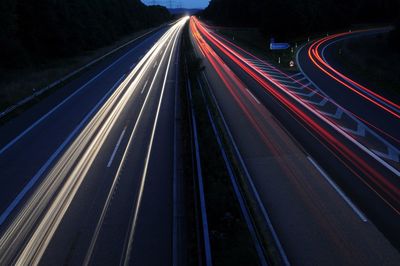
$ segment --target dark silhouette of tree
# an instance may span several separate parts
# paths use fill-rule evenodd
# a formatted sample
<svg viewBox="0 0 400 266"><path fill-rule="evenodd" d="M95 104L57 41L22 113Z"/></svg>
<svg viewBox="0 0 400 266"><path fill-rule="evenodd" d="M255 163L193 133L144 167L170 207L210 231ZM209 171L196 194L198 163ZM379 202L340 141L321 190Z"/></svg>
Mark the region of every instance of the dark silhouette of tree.
<svg viewBox="0 0 400 266"><path fill-rule="evenodd" d="M220 25L235 26L258 26L264 34L268 36L273 35L279 37L287 38L347 27L351 24L356 23L364 23L391 22L399 14L400 0L290 0L211 0L210 4L202 14L202 15Z"/></svg>
<svg viewBox="0 0 400 266"><path fill-rule="evenodd" d="M110 43L120 37L134 31L142 28L159 24L171 18L167 9L163 7L147 7L139 0L30 0L0 0L0 68L23 66L27 64L36 65L58 58L75 55L82 51L94 49Z"/></svg>

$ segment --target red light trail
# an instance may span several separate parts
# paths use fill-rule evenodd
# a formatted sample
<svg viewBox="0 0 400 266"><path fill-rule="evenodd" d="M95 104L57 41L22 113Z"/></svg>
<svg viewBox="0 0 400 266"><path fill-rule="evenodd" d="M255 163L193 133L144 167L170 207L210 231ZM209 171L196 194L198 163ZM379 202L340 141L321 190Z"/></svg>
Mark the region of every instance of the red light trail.
<svg viewBox="0 0 400 266"><path fill-rule="evenodd" d="M208 59L215 70L230 90L232 89L228 82L223 76L221 69L217 64L212 62L220 61L219 65L227 67L213 49L207 42L208 41L256 81L271 95L283 105L291 115L300 121L302 125L311 130L313 135L318 137L318 141L329 149L333 154L337 158L356 176L374 192L398 214L400 214L400 191L398 187L392 183L383 175L371 166L364 159L349 148L336 137L327 130L314 116L310 116L304 109L295 104L299 103L308 110L312 112L318 118L336 130L340 134L351 140L347 133L340 129L331 121L325 118L314 108L310 105L306 105L284 85L280 83L272 78L265 79L265 74L259 72L253 67L249 67L244 57L219 39L220 37L214 33L209 31L198 19L192 17L190 26L192 34L196 41L203 55ZM244 87L240 79L231 72L234 80L239 88ZM251 114L245 114L252 121ZM223 70L227 73L229 71Z"/></svg>
<svg viewBox="0 0 400 266"><path fill-rule="evenodd" d="M333 35L322 39L315 42L309 47L308 51L308 55L312 62L317 67L327 75L360 96L379 107L397 118L400 118L400 105L399 105L380 95L362 85L347 77L329 65L323 57L320 52L321 46L332 40L347 36L351 34L361 33L367 31L357 31L350 33L342 33Z"/></svg>

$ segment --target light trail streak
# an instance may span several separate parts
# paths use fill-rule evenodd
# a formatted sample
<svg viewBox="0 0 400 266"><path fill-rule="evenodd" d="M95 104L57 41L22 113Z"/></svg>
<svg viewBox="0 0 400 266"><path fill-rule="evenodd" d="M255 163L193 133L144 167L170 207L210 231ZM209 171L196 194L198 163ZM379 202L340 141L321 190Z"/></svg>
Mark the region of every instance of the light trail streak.
<svg viewBox="0 0 400 266"><path fill-rule="evenodd" d="M133 219L129 233L128 242L126 248L125 255L123 258L123 265L128 266L130 262L131 258L130 253L133 247L133 240L136 229L136 225L143 195L145 182L146 180L149 162L154 141L155 133L157 127L161 106L162 103L168 76L172 60L173 52L170 52L167 66L165 74L161 91L161 95L158 104L155 118L152 129L150 141L147 151L145 162L144 170L141 179L139 192L136 205L134 210L134 214ZM171 51L175 49L179 35L183 26L187 23L188 17L186 17L174 26L178 27L173 40L173 45Z"/></svg>
<svg viewBox="0 0 400 266"><path fill-rule="evenodd" d="M128 103L136 93L139 84L151 68L164 44L171 40L178 26L174 26L164 34L148 52L127 77L117 88L65 152L24 205L5 231L0 240L0 264L5 265L12 263L19 265L38 264L69 206L86 176L92 164L123 111L127 107Z"/></svg>
<svg viewBox="0 0 400 266"><path fill-rule="evenodd" d="M94 233L88 250L85 257L83 265L89 265L90 261L92 257L95 246L106 215L108 210L111 203L112 197L117 185L120 174L124 165L125 159L127 155L140 121L146 105L148 101L150 95L150 91L154 88L155 81L158 74L161 68L162 64L160 63L155 75L150 86L149 92L148 92L139 114L138 119L130 136L121 161L116 174L112 185L110 189L105 203ZM182 25L178 22L171 30L171 34L168 39L167 46L171 44L173 40L173 35L180 31ZM161 62L162 62L167 54L167 49L163 55ZM141 199L142 191L138 196L138 201ZM134 210L136 211L140 205L140 201ZM143 183L143 175L140 183ZM127 255L120 258L125 259ZM162 98L161 96L160 102Z"/></svg>
<svg viewBox="0 0 400 266"><path fill-rule="evenodd" d="M198 22L202 31L210 40L215 45L223 50L225 54L229 56L233 61L240 64L244 63L243 69L248 73L252 69L256 70L256 72L264 77L288 95L310 111L333 127L337 131L364 151L396 175L400 177L400 171L388 163L373 151L350 135L346 130L339 125L331 118L325 115L309 103L291 91L286 88L286 85L273 78L266 74L262 72L259 68L252 65L239 54L228 47L216 38L216 36L205 30L202 23ZM386 141L373 131L365 127L372 135L377 138L382 142L391 150L399 153L398 149ZM350 115L350 117L354 116L353 114L344 108L338 105L334 102L324 96L325 95L318 95L327 100ZM243 48L239 50L244 51ZM250 69L246 66L247 64L250 68ZM275 71L283 73L278 70ZM384 134L389 136L391 134ZM237 46L234 47L238 48ZM249 54L248 52L245 53Z"/></svg>
<svg viewBox="0 0 400 266"><path fill-rule="evenodd" d="M259 135L274 158L284 158L291 146L291 144L287 143L283 145L277 143L277 139L281 139L281 141L285 141L275 123L269 123L268 117L269 117L264 106L251 104L251 106L256 109L256 112L252 111L243 99L247 97L247 102L253 103L251 96L247 93L247 89L242 82L227 66L219 56L211 52L211 48L206 42L201 42L203 45L198 47L202 49L213 68L223 82L235 101L238 105L243 113ZM276 162L278 167L281 169L283 174L291 179L298 187L308 187L299 190L306 199L313 193L306 184L302 181L302 177L298 175L299 167L292 161L278 159ZM333 232L328 220L321 216L315 216L321 220L319 224L326 229L325 230L333 240L340 244L335 233ZM307 205L316 213L319 213L321 206L316 201L307 201ZM194 36L198 37L196 25L192 23L191 28ZM272 130L267 130L265 124L270 125L267 127L272 127ZM260 114L263 119L256 119Z"/></svg>
<svg viewBox="0 0 400 266"><path fill-rule="evenodd" d="M352 91L358 95L382 109L388 113L399 119L400 117L400 105L393 102L379 94L369 89L346 76L335 69L327 62L323 54L320 53L321 47L325 46L323 49L324 52L327 44L333 40L337 40L350 35L368 32L372 30L365 30L363 31L357 31L350 33L342 33L330 36L322 39L315 42L309 47L308 51L308 55L313 64L318 68L324 73L336 81Z"/></svg>
<svg viewBox="0 0 400 266"><path fill-rule="evenodd" d="M262 78L263 74L258 71L248 67L246 61L237 53L218 40L206 30L196 18L192 18L193 23L191 27L193 36L197 41L199 47L203 54L208 58L213 57L213 53L207 51L212 49L202 40L201 33L215 46L249 75L271 94L275 98L290 110L292 114L310 128L312 129L313 135L320 136L317 138L322 144L321 140L329 144L329 150L353 173L391 208L400 215L399 207L400 203L400 190L372 167L363 159L342 143L326 129L320 125L302 109L292 103L289 99L293 99L334 129L368 154L372 156L384 165L387 164L376 156L364 146L356 141L347 133L338 127L319 113L302 102L294 94L288 91L282 84L269 80L281 90L277 90L268 83ZM392 169L397 176L399 176L397 169ZM344 159L352 164L345 162ZM214 69L218 72L218 68Z"/></svg>
<svg viewBox="0 0 400 266"><path fill-rule="evenodd" d="M214 36L222 40L239 51L252 58L258 61L262 62L263 66L268 66L268 72L272 71L278 73L283 77L285 77L297 84L301 85L301 89L305 89L312 92L313 89L309 87L312 83L307 83L305 84L301 82L303 80L298 80L294 79L294 76L288 76L288 75L267 62L258 58L252 54L233 43L223 37L219 35ZM400 143L400 140L394 137L390 134L379 128L373 125L365 119L358 116L344 107L339 105L331 99L324 94L317 91L316 95L333 104L337 108L343 110L348 116L353 117L357 119L372 128L373 128L380 133L385 136L397 143ZM259 72L263 72L263 67L253 64L253 65L247 62L245 63L255 69ZM280 81L274 78L273 75L269 74L262 73L263 76L266 76L267 79L277 81L275 82L280 83ZM289 85L285 85L285 87L292 87ZM373 131L370 132L374 135ZM211 31L210 34L214 34ZM332 119L331 121L335 123ZM303 79L307 79L306 77Z"/></svg>

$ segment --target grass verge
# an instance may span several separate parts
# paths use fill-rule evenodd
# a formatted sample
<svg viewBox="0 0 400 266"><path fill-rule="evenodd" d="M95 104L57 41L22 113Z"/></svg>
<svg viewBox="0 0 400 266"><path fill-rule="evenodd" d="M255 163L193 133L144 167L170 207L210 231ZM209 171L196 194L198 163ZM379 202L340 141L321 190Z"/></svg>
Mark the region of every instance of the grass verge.
<svg viewBox="0 0 400 266"><path fill-rule="evenodd" d="M183 255L183 261L182 265L202 265L201 248L202 247L201 240L199 210L197 191L195 170L194 166L192 130L191 125L191 119L190 115L191 111L191 107L188 98L186 84L185 66L182 59L179 67L179 90L178 94L180 105L179 130L181 135L181 148L179 162L181 166L179 174L182 181L182 190L184 206L183 207L183 225L181 229L183 232L183 241L185 250L181 250L179 255ZM180 59L184 58L184 49L186 48L181 45L180 54Z"/></svg>
<svg viewBox="0 0 400 266"><path fill-rule="evenodd" d="M206 80L204 80L204 86L205 100L209 108L223 144L224 148L232 167L243 199L244 199L247 209L250 213L253 224L257 232L258 241L261 242L265 256L269 265L284 265L285 263L280 253L273 234L262 213L261 207L257 201L250 183L249 178L246 174L246 171L240 161L239 155L236 152L228 131L229 129L226 128L221 113L220 113L218 104L213 96ZM192 62L194 68L199 68L201 65L201 60L192 55L195 59Z"/></svg>
<svg viewBox="0 0 400 266"><path fill-rule="evenodd" d="M186 28L183 39L183 50L187 61L189 80L192 89L193 103L198 130L201 165L203 173L209 230L210 234L211 249L214 265L258 265L258 260L251 237L249 233L231 184L229 176L210 122L207 112L202 94L197 82L198 76L201 71L201 61L195 57L193 49L190 43L188 32L188 28Z"/></svg>
<svg viewBox="0 0 400 266"><path fill-rule="evenodd" d="M0 76L0 112L28 97L33 95L41 89L58 80L66 76L74 71L83 67L93 61L136 38L156 28L151 28L135 32L109 45L93 51L88 51L78 56L58 60L47 63L40 66L15 69L3 70ZM65 81L55 86L39 96L35 96L32 100L20 107L1 119L1 124L14 117L41 100L57 90L68 82L78 77L102 61L110 58L114 54L112 53L89 67L80 71Z"/></svg>

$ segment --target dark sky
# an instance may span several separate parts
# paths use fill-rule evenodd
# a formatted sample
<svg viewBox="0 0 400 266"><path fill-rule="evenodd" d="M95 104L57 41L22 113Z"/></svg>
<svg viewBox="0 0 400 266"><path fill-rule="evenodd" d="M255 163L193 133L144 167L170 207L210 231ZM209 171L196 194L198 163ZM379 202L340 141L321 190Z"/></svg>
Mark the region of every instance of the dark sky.
<svg viewBox="0 0 400 266"><path fill-rule="evenodd" d="M142 0L143 3L147 4L151 4L155 3L160 5L164 5L165 6L170 7L170 3L172 3L172 7L174 8L178 7L189 8L204 8L208 5L209 1L210 0Z"/></svg>

